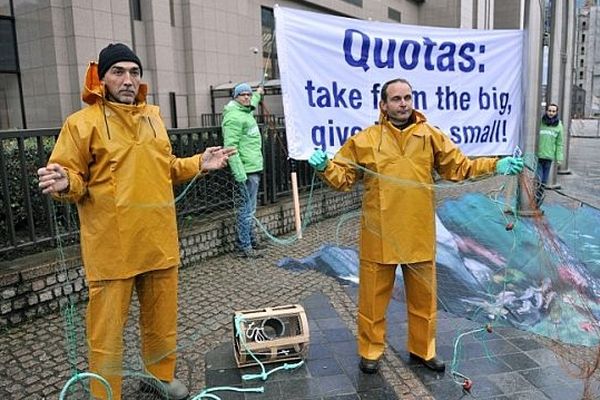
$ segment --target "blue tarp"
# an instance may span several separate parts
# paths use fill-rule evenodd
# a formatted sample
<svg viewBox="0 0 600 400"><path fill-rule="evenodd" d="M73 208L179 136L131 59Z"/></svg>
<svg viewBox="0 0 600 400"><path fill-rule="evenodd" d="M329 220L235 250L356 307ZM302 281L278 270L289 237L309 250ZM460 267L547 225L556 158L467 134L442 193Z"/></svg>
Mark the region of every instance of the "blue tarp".
<svg viewBox="0 0 600 400"><path fill-rule="evenodd" d="M484 195L470 194L454 200L448 200L438 207L437 234L437 251L438 295L440 307L459 316L486 323L491 322L496 325L508 325L533 332L568 343L586 345L598 345L600 335L600 210L575 202L570 206L559 204L544 204L544 217L522 218L504 213L494 201ZM301 260L287 258L280 260L279 265L289 269L313 268L347 282L358 283L358 251L354 248L325 243L317 252ZM401 268L397 268L397 296L401 291Z"/></svg>

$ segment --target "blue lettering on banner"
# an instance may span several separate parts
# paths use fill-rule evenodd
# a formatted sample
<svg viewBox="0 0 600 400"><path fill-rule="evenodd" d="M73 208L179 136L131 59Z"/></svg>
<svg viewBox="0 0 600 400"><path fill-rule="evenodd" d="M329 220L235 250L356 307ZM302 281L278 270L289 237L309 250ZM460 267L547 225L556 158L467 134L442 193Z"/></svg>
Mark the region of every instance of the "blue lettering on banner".
<svg viewBox="0 0 600 400"><path fill-rule="evenodd" d="M379 38L375 38L375 44L374 61L377 68L393 68L394 64L393 58L396 46L396 41L390 38L388 45L388 49L386 59L384 62L382 59L382 54L381 56L383 45L383 40Z"/></svg>
<svg viewBox="0 0 600 400"><path fill-rule="evenodd" d="M459 50L459 56L464 59L464 61L459 62L459 69L465 72L472 71L475 67L475 61L473 57L468 53L474 52L475 48L475 44L471 43L464 43ZM484 66L483 64L479 66L479 72L484 72ZM480 46L480 49L485 49L485 46Z"/></svg>
<svg viewBox="0 0 600 400"><path fill-rule="evenodd" d="M454 56L456 52L456 44L449 42L444 42L439 46L440 53L437 59L437 69L442 72L455 70L455 61Z"/></svg>
<svg viewBox="0 0 600 400"><path fill-rule="evenodd" d="M399 61L401 66L406 70L411 70L418 66L419 58L420 46L418 42L411 40L404 40L401 45L399 55ZM410 54L410 60L408 55L408 54Z"/></svg>
<svg viewBox="0 0 600 400"><path fill-rule="evenodd" d="M356 29L346 29L343 42L343 50L346 63L351 66L361 68L366 72L373 66L377 68L394 68L396 60L402 69L413 70L422 62L426 70L431 71L437 70L442 72L458 70L467 73L476 70L481 73L485 72L485 64L477 64L474 54L485 54L485 45L476 46L473 42L466 42L459 45L447 41L440 44L428 37L423 37L421 42L408 39L399 42L391 38L387 39L376 37L372 39L366 34Z"/></svg>
<svg viewBox="0 0 600 400"><path fill-rule="evenodd" d="M429 38L425 37L424 39L425 51L425 69L430 71L434 70L434 66L431 61L431 55L432 57L433 48L438 44L434 42Z"/></svg>
<svg viewBox="0 0 600 400"><path fill-rule="evenodd" d="M455 144L488 143L494 143L507 142L508 139L506 131L507 127L507 121L496 119L491 124L482 126L469 125L460 127L461 126L454 126L450 127L450 138Z"/></svg>
<svg viewBox="0 0 600 400"><path fill-rule="evenodd" d="M320 150L326 151L328 147L342 146L350 137L362 130L362 128L357 126L350 127L348 126L335 126L333 120L329 119L326 125L317 125L312 127L311 134L313 145L322 149Z"/></svg>
<svg viewBox="0 0 600 400"><path fill-rule="evenodd" d="M356 88L351 89L340 87L336 81L331 82L331 88L323 86L314 86L312 80L307 80L305 88L307 95L308 104L310 107L325 108L346 108L359 109L362 105L362 93Z"/></svg>
<svg viewBox="0 0 600 400"><path fill-rule="evenodd" d="M509 97L510 97L508 92L498 92L496 87L492 87L491 93L486 92L483 87L479 87L479 109L484 110L492 109L497 110L500 115L504 115L505 113L510 114L512 109L511 105L509 103Z"/></svg>
<svg viewBox="0 0 600 400"><path fill-rule="evenodd" d="M469 109L470 105L470 94L467 92L459 92L452 90L450 86L446 86L444 87L438 86L435 92L437 99L437 108L440 110L460 110L464 111Z"/></svg>
<svg viewBox="0 0 600 400"><path fill-rule="evenodd" d="M349 65L357 67L362 67L366 72L369 68L366 63L368 59L368 53L370 44L369 37L363 33L357 30L353 29L346 29L343 46L346 61ZM362 37L361 53L360 57L357 61L352 57L351 50L353 42L353 34L355 33Z"/></svg>

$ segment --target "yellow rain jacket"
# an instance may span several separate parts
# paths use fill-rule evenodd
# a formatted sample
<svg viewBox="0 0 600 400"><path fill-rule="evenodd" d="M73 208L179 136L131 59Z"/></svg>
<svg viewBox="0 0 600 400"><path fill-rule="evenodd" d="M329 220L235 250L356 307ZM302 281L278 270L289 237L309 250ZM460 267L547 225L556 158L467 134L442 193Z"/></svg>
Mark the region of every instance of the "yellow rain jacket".
<svg viewBox="0 0 600 400"><path fill-rule="evenodd" d="M126 279L145 272L177 266L180 262L173 185L193 178L201 169L201 155L180 159L173 155L168 135L157 106L145 104L147 85L141 83L135 106L106 101L98 75L97 64L92 62L87 69L82 98L89 106L69 116L63 125L49 162L61 164L67 171L70 184L68 192L54 197L76 203L80 222L80 238L82 257L88 281Z"/></svg>
<svg viewBox="0 0 600 400"><path fill-rule="evenodd" d="M415 122L401 131L393 126L382 113L379 125L374 125L360 132L348 140L321 174L324 181L334 189L347 191L362 178L364 182L362 207L360 243L360 259L383 264L413 263L432 260L435 256L435 203L433 181L434 170L447 180L455 181L495 172L496 158L481 158L472 160L462 154L455 144L441 131L426 122L426 116L415 110Z"/></svg>

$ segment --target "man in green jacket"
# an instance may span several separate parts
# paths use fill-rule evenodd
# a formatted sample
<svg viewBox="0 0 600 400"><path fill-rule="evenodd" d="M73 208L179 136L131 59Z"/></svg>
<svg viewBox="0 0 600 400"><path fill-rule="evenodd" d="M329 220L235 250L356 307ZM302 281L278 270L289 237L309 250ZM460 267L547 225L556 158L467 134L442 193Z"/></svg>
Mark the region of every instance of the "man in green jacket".
<svg viewBox="0 0 600 400"><path fill-rule="evenodd" d="M560 165L563 159L563 126L558 115L558 106L553 103L547 105L545 113L542 117L539 134L537 155L538 159L537 173L537 177L539 181L539 185L536 194L536 204L540 206L543 199L544 188L548 181L551 168L553 161Z"/></svg>
<svg viewBox="0 0 600 400"><path fill-rule="evenodd" d="M241 197L239 202L236 228L237 232L236 245L240 256L246 258L261 257L257 250L259 246L253 228L253 218L256 210L257 196L261 173L263 169L262 141L261 134L253 114L254 110L261 100L264 90L261 86L253 93L251 88L246 82L236 85L233 91L233 99L224 107L222 129L224 140L224 146L237 149L237 154L228 160L235 180L239 185Z"/></svg>

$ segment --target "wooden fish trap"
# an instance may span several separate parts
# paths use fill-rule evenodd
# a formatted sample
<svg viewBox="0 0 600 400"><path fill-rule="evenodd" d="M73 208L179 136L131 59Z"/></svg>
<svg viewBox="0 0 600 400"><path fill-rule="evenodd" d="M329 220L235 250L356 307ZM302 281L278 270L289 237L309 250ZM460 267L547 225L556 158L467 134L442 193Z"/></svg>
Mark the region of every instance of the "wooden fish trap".
<svg viewBox="0 0 600 400"><path fill-rule="evenodd" d="M234 330L234 350L236 361L239 367L258 365L257 359L262 363L269 363L304 359L308 353L309 341L309 330L308 321L304 309L301 305L283 305L285 306L268 307L263 309L236 311L233 318Z"/></svg>

